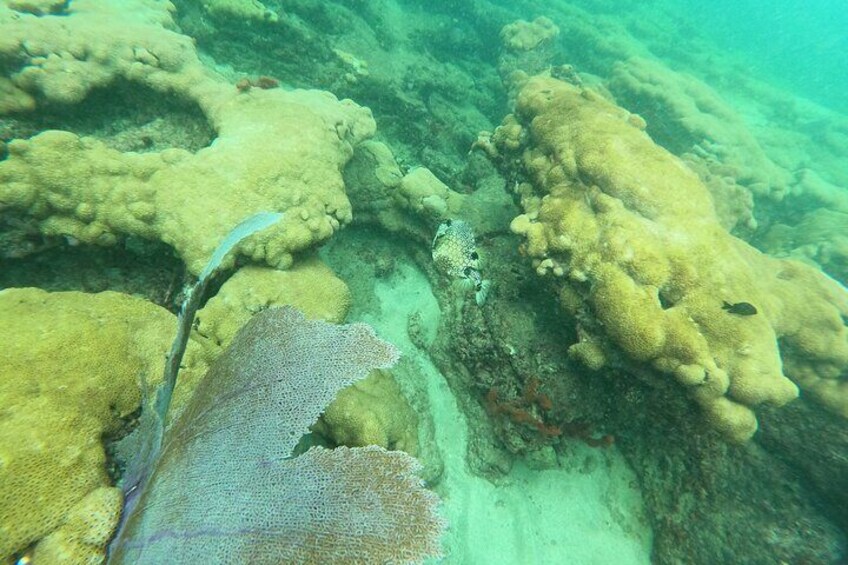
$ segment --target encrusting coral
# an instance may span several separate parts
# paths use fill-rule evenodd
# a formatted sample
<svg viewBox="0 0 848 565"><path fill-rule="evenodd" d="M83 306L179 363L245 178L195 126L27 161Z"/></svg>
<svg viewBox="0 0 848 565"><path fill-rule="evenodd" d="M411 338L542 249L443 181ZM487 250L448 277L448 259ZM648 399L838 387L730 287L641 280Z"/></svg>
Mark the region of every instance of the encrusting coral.
<svg viewBox="0 0 848 565"><path fill-rule="evenodd" d="M0 559L4 559L36 542L34 554L44 556L43 563L90 562L83 557L102 558L105 544L116 525L122 502L120 491L108 485L102 436L119 432L125 420L141 403L141 378L155 384L161 380L166 353L175 332L174 315L149 302L110 291L94 295L76 292L49 293L31 288L0 291L0 318L15 322L0 324L0 340L4 345L0 357ZM188 391L206 370L206 362L197 343L190 343L175 401L183 405Z"/></svg>
<svg viewBox="0 0 848 565"><path fill-rule="evenodd" d="M286 212L279 229L264 231L241 246L241 253L274 267L290 267L293 253L323 242L352 217L340 170L353 153L353 145L373 134L376 125L368 110L324 92L258 88L242 91L202 66L191 39L174 32L168 3L134 0L130 2L77 0L60 16L37 17L0 8L0 57L18 64L0 87L22 101L19 108L3 108L7 111L36 109L41 103L68 104L80 102L91 89L123 80L195 102L218 133L213 144L195 153L173 148L154 153L121 153L96 140L68 132L47 131L28 140L14 140L8 144L8 157L0 163L0 208L9 208L36 217L42 234L67 237L85 243L110 245L129 235L162 241L172 246L196 275L218 241L241 219L259 210Z"/></svg>
<svg viewBox="0 0 848 565"><path fill-rule="evenodd" d="M719 222L708 190L684 163L652 142L646 133L627 120L629 113L593 92L542 75L528 80L520 90L514 113L492 139L504 154L518 157L527 181L516 185L525 213L513 220L512 230L526 238L524 248L541 274L558 275L561 305L577 319L581 338L569 351L595 369L617 363L645 376L667 375L701 405L708 423L732 440L744 441L757 430L754 410L759 404L783 405L798 395L796 383L834 411L848 416L848 383L843 379L848 362L848 334L844 321L848 313L848 291L815 269L798 262L771 258L728 234ZM744 315L722 309L724 303L746 302L755 305L756 315Z"/></svg>

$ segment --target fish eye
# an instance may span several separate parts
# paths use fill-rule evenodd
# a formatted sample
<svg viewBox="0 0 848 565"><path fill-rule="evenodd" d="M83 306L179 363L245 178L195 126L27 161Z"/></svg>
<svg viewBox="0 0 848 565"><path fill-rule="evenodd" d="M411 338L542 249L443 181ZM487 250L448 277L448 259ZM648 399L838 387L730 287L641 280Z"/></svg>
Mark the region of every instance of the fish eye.
<svg viewBox="0 0 848 565"><path fill-rule="evenodd" d="M471 275L472 269L471 267L465 267L463 270L463 274L467 277Z"/></svg>
<svg viewBox="0 0 848 565"><path fill-rule="evenodd" d="M470 255L471 259L473 260L477 260L479 257L478 253L475 251L473 251Z"/></svg>
<svg viewBox="0 0 848 565"><path fill-rule="evenodd" d="M448 227L452 225L452 221L451 219L447 219L444 223Z"/></svg>

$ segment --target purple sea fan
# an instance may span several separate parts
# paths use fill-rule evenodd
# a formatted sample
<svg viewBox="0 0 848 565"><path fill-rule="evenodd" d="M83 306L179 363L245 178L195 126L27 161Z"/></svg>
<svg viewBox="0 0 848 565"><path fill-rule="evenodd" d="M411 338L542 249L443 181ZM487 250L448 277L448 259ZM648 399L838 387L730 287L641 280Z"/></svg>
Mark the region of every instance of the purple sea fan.
<svg viewBox="0 0 848 565"><path fill-rule="evenodd" d="M290 456L299 439L342 388L366 376L372 369L391 367L399 356L395 347L379 339L367 324L336 325L308 320L294 308L286 307L266 310L253 317L197 387L188 407L165 435L161 455L137 505L112 546L111 563L141 564L248 563L413 563L438 554L444 524L437 512L438 498L419 481L417 461L405 453L387 451L378 447L325 449L313 448L295 459Z"/></svg>

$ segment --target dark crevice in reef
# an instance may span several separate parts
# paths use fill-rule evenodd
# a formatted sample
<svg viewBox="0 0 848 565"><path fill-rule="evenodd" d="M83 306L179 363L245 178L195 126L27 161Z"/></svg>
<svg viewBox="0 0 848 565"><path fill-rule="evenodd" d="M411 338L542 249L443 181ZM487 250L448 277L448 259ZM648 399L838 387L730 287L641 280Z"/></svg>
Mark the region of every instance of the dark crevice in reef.
<svg viewBox="0 0 848 565"><path fill-rule="evenodd" d="M16 138L29 138L45 130L54 129L69 131L81 136L91 136L122 152L152 152L175 147L194 152L209 145L215 139L215 133L200 109L194 102L172 94L165 94L144 86L124 80L120 80L91 91L81 103L72 105L40 104L37 111L30 113L20 113L0 117L0 142L6 142Z"/></svg>
<svg viewBox="0 0 848 565"><path fill-rule="evenodd" d="M185 266L170 247L162 243L131 238L113 247L103 247L84 245L70 245L61 238L55 238L51 245L36 253L18 258L0 258L0 289L15 287L36 287L50 291L79 291L93 293L109 290L143 297L172 311L176 311L186 276Z"/></svg>

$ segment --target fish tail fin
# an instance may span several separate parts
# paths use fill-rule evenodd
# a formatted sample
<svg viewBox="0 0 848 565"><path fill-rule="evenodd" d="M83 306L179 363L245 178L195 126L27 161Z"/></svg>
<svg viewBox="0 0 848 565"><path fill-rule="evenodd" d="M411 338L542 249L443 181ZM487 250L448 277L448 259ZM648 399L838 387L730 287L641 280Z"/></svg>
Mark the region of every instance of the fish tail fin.
<svg viewBox="0 0 848 565"><path fill-rule="evenodd" d="M482 280L477 287L475 294L475 300L478 306L482 306L485 302L487 298L489 291L491 287L491 280Z"/></svg>

